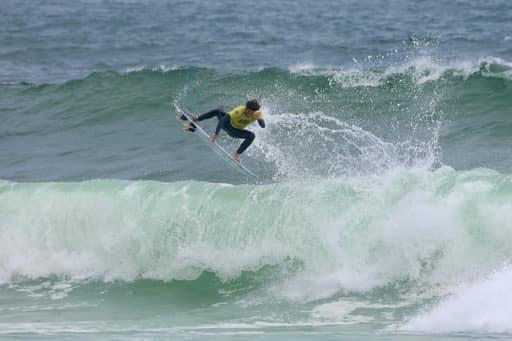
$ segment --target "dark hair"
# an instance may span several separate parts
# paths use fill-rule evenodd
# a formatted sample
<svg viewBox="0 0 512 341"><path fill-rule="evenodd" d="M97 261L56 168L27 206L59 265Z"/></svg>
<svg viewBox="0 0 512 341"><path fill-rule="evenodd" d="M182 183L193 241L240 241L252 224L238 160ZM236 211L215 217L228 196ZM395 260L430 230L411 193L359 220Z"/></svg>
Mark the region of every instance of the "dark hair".
<svg viewBox="0 0 512 341"><path fill-rule="evenodd" d="M251 99L253 100L249 100L246 104L246 108L247 108L253 111L256 111L260 109L260 105L258 101L255 99Z"/></svg>

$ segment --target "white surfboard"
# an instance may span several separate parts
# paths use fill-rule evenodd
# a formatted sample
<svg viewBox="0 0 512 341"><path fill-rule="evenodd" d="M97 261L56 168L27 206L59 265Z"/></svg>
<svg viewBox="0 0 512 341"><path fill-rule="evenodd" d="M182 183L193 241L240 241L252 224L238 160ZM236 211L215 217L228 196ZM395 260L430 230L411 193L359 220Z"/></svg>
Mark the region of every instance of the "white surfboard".
<svg viewBox="0 0 512 341"><path fill-rule="evenodd" d="M184 115L188 121L192 122L196 127L195 133L218 155L224 160L233 168L247 176L253 177L258 179L258 176L240 162L235 161L229 153L221 146L217 143L209 143L209 135L197 122L193 122L189 112L183 109L175 102L174 105L178 113Z"/></svg>

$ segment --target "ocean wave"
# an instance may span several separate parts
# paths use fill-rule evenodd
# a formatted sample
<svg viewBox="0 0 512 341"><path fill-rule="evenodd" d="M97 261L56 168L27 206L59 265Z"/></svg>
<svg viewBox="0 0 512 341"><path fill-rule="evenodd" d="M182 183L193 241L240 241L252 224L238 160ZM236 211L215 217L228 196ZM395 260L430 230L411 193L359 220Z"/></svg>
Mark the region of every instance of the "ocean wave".
<svg viewBox="0 0 512 341"><path fill-rule="evenodd" d="M8 88L9 97L3 100L7 123L0 128L0 139L14 143L9 148L16 148L14 137L23 136L27 144L39 144L43 142L56 147L48 157L63 170L65 179L85 179L84 174L73 172L77 156L91 164L100 164L114 154L135 160L132 151L145 149L144 140L150 139L156 144L188 145L180 134L171 103L178 100L197 112L203 112L222 105L227 110L250 98L260 98L268 125L266 129L256 128L258 137L248 151L249 160L254 159L267 180L306 179L380 173L398 166L433 168L445 164L464 169L481 165L505 171L509 165L505 157L509 128L507 110L512 104L507 90L509 65L501 60L487 59L478 66L464 63L443 66L427 58L380 71L364 70L312 70L300 72L274 68L242 72L190 67L162 70L143 69L124 73L112 72L95 72L85 78L58 84ZM1 177L23 181L27 179L48 180L48 172L26 171L27 178L18 178L19 167L7 167ZM62 156L55 144L57 135L65 136L68 147ZM134 173L123 168L121 177L139 178L153 171ZM230 150L236 149L236 142L227 139L220 141ZM16 154L13 164L26 162L27 155ZM96 153L82 153L84 144L94 146ZM97 178L109 173L94 170L88 178ZM204 123L207 130L213 129L213 120ZM481 154L471 154L478 148L486 149ZM108 151L103 147L115 145L115 150ZM161 145L159 152L170 148ZM461 161L458 157L464 153L466 157ZM110 175L118 178L120 172Z"/></svg>
<svg viewBox="0 0 512 341"><path fill-rule="evenodd" d="M310 182L295 182L266 185L231 185L195 182L162 183L147 181L90 181L79 183L38 183L30 184L3 182L0 189L0 283L54 276L73 279L82 279L134 281L138 279L175 280L194 280L206 272L212 272L223 281L237 280L244 272L255 272L267 266L277 266L275 289L280 298L303 301L322 299L344 292L367 292L406 281L420 283L418 287L446 287L482 276L511 257L511 177L487 170L457 172L447 167L433 172L422 170L397 170L377 176L342 178Z"/></svg>
<svg viewBox="0 0 512 341"><path fill-rule="evenodd" d="M387 66L372 67L371 65L365 66L355 62L353 67L319 67L312 63L303 63L292 65L286 69L274 67L262 67L254 69L238 70L218 70L210 68L181 65L134 65L121 70L95 71L80 79L72 79L59 84L64 85L71 83L93 79L101 74L109 75L113 78L125 76L143 74L147 75L158 74L168 77L199 77L204 73L217 75L219 78L237 76L244 78L248 76L255 79L262 78L272 78L300 76L308 77L326 77L344 88L371 87L376 87L384 85L397 75L407 76L414 82L419 85L430 82L454 78L466 81L469 77L481 76L508 80L512 80L512 63L501 58L492 56L471 60L466 59L442 61L428 55L417 57ZM32 83L24 81L19 83L11 81L1 84L6 85L16 84L34 87L52 85L60 85L52 83Z"/></svg>
<svg viewBox="0 0 512 341"><path fill-rule="evenodd" d="M486 77L509 80L508 81L512 80L512 63L506 61L500 58L494 57L481 58L477 60L457 60L445 62L441 62L430 56L420 56L399 64L393 65L383 69L362 68L358 67L336 69L318 69L312 64L303 64L290 67L289 70L292 74L315 75L320 75L332 78L333 82L344 88L365 87L378 87L391 83L396 76L405 76L415 84L420 85L430 82L434 82L442 80L452 80L452 79L465 81L470 77Z"/></svg>

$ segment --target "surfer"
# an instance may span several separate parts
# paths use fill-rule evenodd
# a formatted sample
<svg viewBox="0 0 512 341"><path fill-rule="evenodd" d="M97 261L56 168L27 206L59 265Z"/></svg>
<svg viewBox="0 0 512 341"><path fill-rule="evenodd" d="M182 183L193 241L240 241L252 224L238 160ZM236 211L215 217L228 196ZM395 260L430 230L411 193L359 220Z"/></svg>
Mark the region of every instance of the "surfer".
<svg viewBox="0 0 512 341"><path fill-rule="evenodd" d="M209 142L214 144L221 129L225 130L229 136L239 139L244 139L244 140L239 147L233 157L234 161L240 162L240 156L252 143L255 137L255 134L245 128L254 122L257 121L261 128L265 128L265 122L263 118L263 114L259 111L261 104L255 99L249 101L244 105L238 106L231 111L227 113L220 109L215 109L197 116L191 113L192 121L197 122L215 117L218 119L218 123L214 133L209 136ZM184 127L185 131L195 132L196 127L192 122ZM183 115L178 115L177 118L186 122L187 118Z"/></svg>

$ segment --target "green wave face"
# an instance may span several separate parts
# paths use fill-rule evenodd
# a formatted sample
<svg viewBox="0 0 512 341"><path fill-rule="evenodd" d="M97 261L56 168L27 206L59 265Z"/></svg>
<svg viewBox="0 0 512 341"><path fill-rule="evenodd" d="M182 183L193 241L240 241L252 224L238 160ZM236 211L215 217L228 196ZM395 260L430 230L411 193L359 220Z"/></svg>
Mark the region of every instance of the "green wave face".
<svg viewBox="0 0 512 341"><path fill-rule="evenodd" d="M444 166L436 171L417 169L396 169L379 175L257 185L230 185L190 181L170 183L143 181L100 180L63 183L24 183L2 182L0 189L0 279L2 287L23 302L25 296L36 297L38 302L49 309L67 309L91 321L102 316L91 317L90 310L107 312L114 310L119 319L128 321L155 314L162 316L152 322L157 326L182 326L169 332L179 334L189 323L194 331L201 325L212 330L263 330L282 327L305 328L324 325L352 325L363 330L399 327L403 331L423 331L456 328L438 321L445 314L457 313L464 305L448 300L429 315L421 315L440 300L457 291L460 283L470 283L487 277L491 268L499 272L493 285L507 285L506 274L500 272L510 259L512 183L511 177L485 169L460 172ZM479 300L481 288L459 294L471 297L468 304ZM469 321L459 325L462 331L472 330L479 323ZM119 329L133 328L118 321ZM500 328L494 319L489 328ZM37 310L23 317L39 316ZM478 318L478 311L466 313Z"/></svg>
<svg viewBox="0 0 512 341"><path fill-rule="evenodd" d="M474 274L475 269L496 266L509 257L510 227L505 213L511 200L510 177L486 170L459 172L443 167L435 172L396 170L379 177L355 177L309 182L266 185L229 185L195 182L164 183L141 181L92 181L77 183L2 184L1 195L2 264L0 277L5 284L17 278L31 278L54 276L131 281L141 278L168 281L198 278L202 272L212 272L223 281L236 280L244 271L257 271L266 266L286 266L300 264L291 277L314 273L340 277L335 280L338 290L365 292L397 282L410 280L442 285Z"/></svg>

